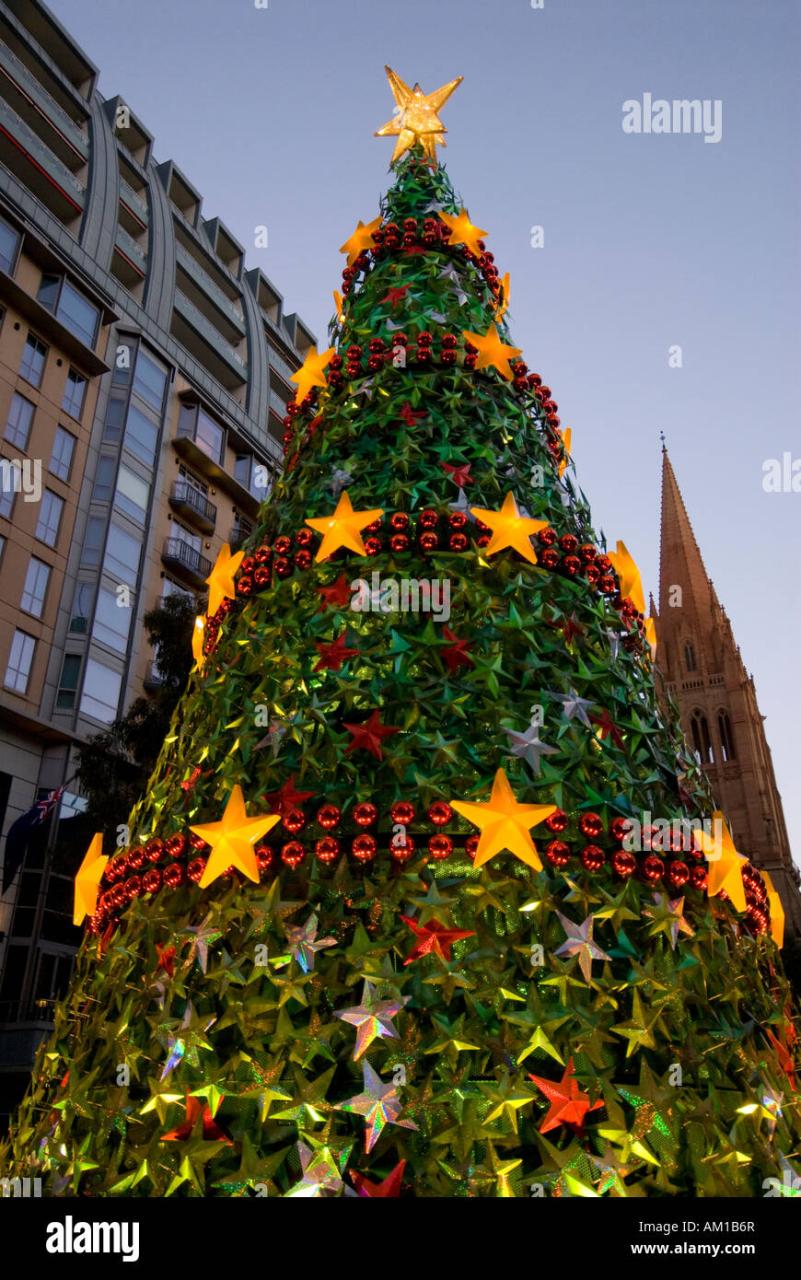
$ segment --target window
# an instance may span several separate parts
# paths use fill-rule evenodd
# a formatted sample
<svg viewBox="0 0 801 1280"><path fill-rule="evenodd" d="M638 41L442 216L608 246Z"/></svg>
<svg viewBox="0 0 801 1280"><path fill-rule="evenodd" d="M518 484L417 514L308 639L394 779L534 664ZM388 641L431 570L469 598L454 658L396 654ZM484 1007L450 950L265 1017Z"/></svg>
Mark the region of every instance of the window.
<svg viewBox="0 0 801 1280"><path fill-rule="evenodd" d="M187 470L185 466L179 465L179 475L184 482L205 498L208 499L209 486L199 479L192 473Z"/></svg>
<svg viewBox="0 0 801 1280"><path fill-rule="evenodd" d="M117 477L117 485L113 505L139 523L144 524L147 512L150 488L149 484L138 476L129 468L121 463Z"/></svg>
<svg viewBox="0 0 801 1280"><path fill-rule="evenodd" d="M117 444L121 440L123 426L125 419L125 400L112 398L107 407L103 436L104 441Z"/></svg>
<svg viewBox="0 0 801 1280"><path fill-rule="evenodd" d="M167 378L167 372L151 358L141 347L137 355L135 374L133 384L133 390L161 417Z"/></svg>
<svg viewBox="0 0 801 1280"><path fill-rule="evenodd" d="M135 585L138 574L141 549L141 539L127 532L112 519L109 529L106 549L103 565L104 569L119 582Z"/></svg>
<svg viewBox="0 0 801 1280"><path fill-rule="evenodd" d="M128 411L125 435L125 446L133 455L149 466L154 463L156 451L156 443L158 436L158 429L135 405L131 404Z"/></svg>
<svg viewBox="0 0 801 1280"><path fill-rule="evenodd" d="M14 271L20 239L19 233L6 222L0 218L0 269L10 274Z"/></svg>
<svg viewBox="0 0 801 1280"><path fill-rule="evenodd" d="M172 536L197 552L200 553L202 546L202 536L190 530L175 520L173 520L172 527Z"/></svg>
<svg viewBox="0 0 801 1280"><path fill-rule="evenodd" d="M49 310L53 312L64 326L89 348L94 348L100 311L64 277L44 273L38 295L39 302Z"/></svg>
<svg viewBox="0 0 801 1280"><path fill-rule="evenodd" d="M700 764L714 764L714 758L707 717L700 709L695 709L691 716L691 732L693 749Z"/></svg>
<svg viewBox="0 0 801 1280"><path fill-rule="evenodd" d="M66 654L64 658L61 675L56 697L56 708L68 710L74 708L81 664L81 656L74 654Z"/></svg>
<svg viewBox="0 0 801 1280"><path fill-rule="evenodd" d="M98 594L92 638L122 654L126 651L131 618L133 610L130 605L122 606L117 603L119 598L115 592L101 586Z"/></svg>
<svg viewBox="0 0 801 1280"><path fill-rule="evenodd" d="M10 521L12 514L16 492L13 472L4 470L2 474L2 483L0 483L0 516Z"/></svg>
<svg viewBox="0 0 801 1280"><path fill-rule="evenodd" d="M58 426L55 437L53 450L49 466L49 471L66 483L69 479L76 442L76 438L62 426Z"/></svg>
<svg viewBox="0 0 801 1280"><path fill-rule="evenodd" d="M71 367L67 375L62 402L62 409L74 418L79 419L83 411L87 380Z"/></svg>
<svg viewBox="0 0 801 1280"><path fill-rule="evenodd" d="M718 711L718 728L723 762L729 762L735 759L736 755L731 724L729 716L725 708Z"/></svg>
<svg viewBox="0 0 801 1280"><path fill-rule="evenodd" d="M37 558L32 556L29 563L20 603L21 609L37 618L42 615L50 572L50 566Z"/></svg>
<svg viewBox="0 0 801 1280"><path fill-rule="evenodd" d="M54 547L57 541L64 502L60 497L48 489L45 489L42 499L40 513L35 533L35 537L49 546Z"/></svg>
<svg viewBox="0 0 801 1280"><path fill-rule="evenodd" d="M196 598L193 592L180 585L174 580L166 576L163 581L162 598L167 598L174 595L179 595L194 601Z"/></svg>
<svg viewBox="0 0 801 1280"><path fill-rule="evenodd" d="M92 491L92 501L109 502L114 488L117 465L116 458L108 455L101 455L98 461Z"/></svg>
<svg viewBox="0 0 801 1280"><path fill-rule="evenodd" d="M35 405L17 392L13 394L5 431L5 439L16 448L24 452L27 448Z"/></svg>
<svg viewBox="0 0 801 1280"><path fill-rule="evenodd" d="M117 715L121 684L121 674L113 670L92 658L87 660L80 706L80 712L104 723L111 723Z"/></svg>
<svg viewBox="0 0 801 1280"><path fill-rule="evenodd" d="M685 667L687 672L692 672L696 671L696 658L693 644L691 642L687 641L684 646L684 651Z"/></svg>
<svg viewBox="0 0 801 1280"><path fill-rule="evenodd" d="M98 516L90 516L87 522L80 564L84 567L97 567L100 562L105 530L105 520Z"/></svg>
<svg viewBox="0 0 801 1280"><path fill-rule="evenodd" d="M22 695L26 692L35 649L36 642L33 637L19 630L15 630L12 641L4 682L6 687Z"/></svg>
<svg viewBox="0 0 801 1280"><path fill-rule="evenodd" d="M48 347L34 335L29 333L24 346L19 372L20 376L36 388L40 386L46 362Z"/></svg>
<svg viewBox="0 0 801 1280"><path fill-rule="evenodd" d="M197 404L181 406L178 430L178 435L193 439L198 447L215 461L220 462L223 456L225 435L222 427L218 424Z"/></svg>
<svg viewBox="0 0 801 1280"><path fill-rule="evenodd" d="M78 582L75 587L69 629L73 634L85 634L88 629L88 620L91 613L95 587L94 583L84 582Z"/></svg>

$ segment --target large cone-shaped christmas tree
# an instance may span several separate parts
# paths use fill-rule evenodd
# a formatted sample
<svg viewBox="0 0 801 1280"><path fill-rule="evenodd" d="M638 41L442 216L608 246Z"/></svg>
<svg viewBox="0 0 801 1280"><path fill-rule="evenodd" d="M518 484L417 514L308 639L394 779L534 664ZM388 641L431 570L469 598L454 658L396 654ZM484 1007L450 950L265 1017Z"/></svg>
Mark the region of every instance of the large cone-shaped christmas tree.
<svg viewBox="0 0 801 1280"><path fill-rule="evenodd" d="M523 364L507 330L509 288L436 158L443 131L438 112L455 83L428 97L390 75L399 111L383 132L397 136L393 184L377 218L351 235L330 350L306 359L286 427L286 469L243 556L223 553L211 577L208 617L197 620L196 668L146 795L130 819L131 846L106 861L96 838L77 879L76 906L89 925L74 978L12 1131L3 1172L42 1175L45 1194L140 1195L755 1195L791 1187L801 1141L794 1009L778 951L782 915L771 886L736 848L675 725L659 709L639 572L623 543L611 554L593 528L549 388Z"/></svg>

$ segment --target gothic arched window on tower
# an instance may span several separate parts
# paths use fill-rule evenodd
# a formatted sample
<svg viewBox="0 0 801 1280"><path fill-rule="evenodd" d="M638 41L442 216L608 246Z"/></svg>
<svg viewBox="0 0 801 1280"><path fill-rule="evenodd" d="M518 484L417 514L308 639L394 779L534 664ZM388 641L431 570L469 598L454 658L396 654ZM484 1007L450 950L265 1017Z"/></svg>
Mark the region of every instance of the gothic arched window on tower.
<svg viewBox="0 0 801 1280"><path fill-rule="evenodd" d="M694 672L696 669L696 659L694 647L691 641L686 641L684 645L684 655L685 667L687 672Z"/></svg>
<svg viewBox="0 0 801 1280"><path fill-rule="evenodd" d="M725 709L720 709L718 713L718 728L721 747L722 758L725 763L734 760L736 755L732 728L729 716Z"/></svg>
<svg viewBox="0 0 801 1280"><path fill-rule="evenodd" d="M699 762L703 764L714 764L714 753L711 740L708 721L706 716L701 709L697 708L692 712L690 723L693 749Z"/></svg>

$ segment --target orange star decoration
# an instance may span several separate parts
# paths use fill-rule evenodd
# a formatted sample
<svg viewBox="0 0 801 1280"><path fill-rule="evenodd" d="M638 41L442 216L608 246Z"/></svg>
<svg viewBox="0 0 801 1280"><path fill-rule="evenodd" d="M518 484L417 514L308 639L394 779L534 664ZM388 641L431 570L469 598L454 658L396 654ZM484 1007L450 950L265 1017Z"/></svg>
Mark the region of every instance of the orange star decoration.
<svg viewBox="0 0 801 1280"><path fill-rule="evenodd" d="M708 896L713 897L725 890L738 912L746 912L745 889L741 873L747 859L737 852L722 811L715 811L713 815L713 830L720 834L716 838L701 830L696 830L694 834L697 846L701 848L708 863Z"/></svg>
<svg viewBox="0 0 801 1280"><path fill-rule="evenodd" d="M653 616L649 616L645 621L645 638L650 647L652 660L656 655L658 641L657 638L657 629L656 620Z"/></svg>
<svg viewBox="0 0 801 1280"><path fill-rule="evenodd" d="M204 652L205 630L206 618L202 615L198 615L195 619L192 634L191 646L193 656L195 660L195 669L199 671L203 669L206 659Z"/></svg>
<svg viewBox="0 0 801 1280"><path fill-rule="evenodd" d="M444 136L446 130L439 117L439 112L462 81L461 76L428 95L424 94L417 82L412 89L387 65L385 70L396 104L396 109L392 119L375 133L376 137L395 136L397 140L391 163L396 162L403 154L417 144L421 144L427 157L436 164L436 145L446 146Z"/></svg>
<svg viewBox="0 0 801 1280"><path fill-rule="evenodd" d="M785 914L780 896L776 890L769 872L760 869L761 876L766 884L768 903L770 909L771 927L771 935L779 950L784 946Z"/></svg>
<svg viewBox="0 0 801 1280"><path fill-rule="evenodd" d="M510 298L510 275L508 272L502 277L501 286L501 292L494 312L496 320L500 322L506 314L509 308Z"/></svg>
<svg viewBox="0 0 801 1280"><path fill-rule="evenodd" d="M327 383L324 372L336 352L332 347L319 355L316 346L312 346L303 364L291 377L291 381L299 386L293 403L301 403L314 387L325 387Z"/></svg>
<svg viewBox="0 0 801 1280"><path fill-rule="evenodd" d="M508 382L512 380L514 375L509 362L522 354L522 349L516 348L503 343L495 325L491 325L484 335L467 331L463 331L464 338L478 350L478 357L475 367L478 370L494 367Z"/></svg>
<svg viewBox="0 0 801 1280"><path fill-rule="evenodd" d="M552 1104L539 1129L542 1134L566 1124L580 1131L583 1127L585 1117L588 1112L604 1106L602 1098L592 1104L588 1094L582 1092L579 1084L574 1075L573 1058L569 1060L561 1081L557 1082L529 1074L529 1078Z"/></svg>
<svg viewBox="0 0 801 1280"><path fill-rule="evenodd" d="M618 540L616 552L608 552L608 556L620 580L621 594L624 598L630 598L641 615L645 613L645 601L640 572L635 562L622 541Z"/></svg>
<svg viewBox="0 0 801 1280"><path fill-rule="evenodd" d="M352 266L362 252L374 247L373 233L380 228L382 219L378 217L368 224L359 221L356 228L352 234L340 248L340 252L347 254L347 265Z"/></svg>
<svg viewBox="0 0 801 1280"><path fill-rule="evenodd" d="M333 290L333 297L335 305L337 320L341 323L343 319L343 309L344 303L342 294L337 290Z"/></svg>
<svg viewBox="0 0 801 1280"><path fill-rule="evenodd" d="M558 472L560 479L567 468L571 456L572 442L572 428L566 427L560 434L564 452L564 456L560 460L558 466Z"/></svg>
<svg viewBox="0 0 801 1280"><path fill-rule="evenodd" d="M193 826L189 829L209 844L212 850L199 883L199 888L205 888L232 866L239 870L252 881L259 883L259 866L252 846L267 833L279 820L280 815L272 814L249 818L246 812L242 790L239 785L234 784L221 821Z"/></svg>
<svg viewBox="0 0 801 1280"><path fill-rule="evenodd" d="M441 211L439 215L441 220L451 231L448 243L453 246L461 244L466 246L472 253L478 256L483 252L479 242L489 233L471 222L466 210L463 208L457 216L451 215Z"/></svg>
<svg viewBox="0 0 801 1280"><path fill-rule="evenodd" d="M361 531L383 515L383 509L376 509L360 512L354 511L346 489L340 496L336 510L327 517L310 518L305 521L307 525L324 536L316 557L317 563L327 559L343 546L361 555L366 554Z"/></svg>
<svg viewBox="0 0 801 1280"><path fill-rule="evenodd" d="M209 588L208 615L213 616L217 611L224 599L235 597L236 591L234 577L244 557L244 551L240 551L232 555L229 544L225 542L221 548L211 574L205 581Z"/></svg>
<svg viewBox="0 0 801 1280"><path fill-rule="evenodd" d="M80 925L85 917L91 917L95 912L101 879L109 858L102 853L103 833L95 833L75 878L74 885L74 907L73 922L76 926Z"/></svg>
<svg viewBox="0 0 801 1280"><path fill-rule="evenodd" d="M537 871L542 870L542 862L529 833L531 828L539 824L556 811L556 805L518 804L503 768L495 774L490 801L486 803L452 801L452 807L481 831L473 866L479 868L500 852L506 850Z"/></svg>
<svg viewBox="0 0 801 1280"><path fill-rule="evenodd" d="M536 555L530 541L531 537L547 526L547 521L538 520L520 515L514 495L510 491L506 496L499 512L478 508L471 508L472 514L491 529L492 537L485 550L485 554L490 555L507 548L511 547L532 564L537 564Z"/></svg>

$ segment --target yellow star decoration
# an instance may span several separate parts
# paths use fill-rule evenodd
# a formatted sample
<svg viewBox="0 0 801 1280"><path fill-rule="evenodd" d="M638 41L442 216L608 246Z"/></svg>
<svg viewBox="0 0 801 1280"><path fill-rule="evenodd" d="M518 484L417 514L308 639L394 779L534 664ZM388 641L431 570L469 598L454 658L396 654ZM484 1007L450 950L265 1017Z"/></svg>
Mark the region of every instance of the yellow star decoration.
<svg viewBox="0 0 801 1280"><path fill-rule="evenodd" d="M641 615L645 613L645 601L640 572L635 562L622 541L618 540L616 552L607 552L608 556L620 580L621 596L630 598Z"/></svg>
<svg viewBox="0 0 801 1280"><path fill-rule="evenodd" d="M76 926L80 925L85 917L91 917L95 911L99 894L99 884L110 857L102 855L103 833L95 833L75 878L74 887L74 907L73 922Z"/></svg>
<svg viewBox="0 0 801 1280"><path fill-rule="evenodd" d="M387 65L385 70L396 104L396 108L393 119L376 131L375 137L396 136L397 141L392 158L392 164L416 144L420 143L429 159L436 163L436 145L446 146L444 136L446 130L439 117L440 110L464 79L460 76L427 96L416 82L412 89Z"/></svg>
<svg viewBox="0 0 801 1280"><path fill-rule="evenodd" d="M327 384L324 372L336 352L332 347L319 355L316 346L312 346L303 364L291 377L291 381L299 386L295 398L294 403L300 403L314 387L325 387Z"/></svg>
<svg viewBox="0 0 801 1280"><path fill-rule="evenodd" d="M496 320L500 322L506 314L509 308L511 287L510 284L510 275L507 271L502 279L501 285L502 285L500 297L494 312Z"/></svg>
<svg viewBox="0 0 801 1280"><path fill-rule="evenodd" d="M239 870L252 881L258 883L260 878L257 859L252 846L279 821L280 815L272 814L249 818L246 811L242 790L238 784L233 786L221 821L191 826L190 830L209 844L212 850L199 883L199 888L205 888L232 866Z"/></svg>
<svg viewBox="0 0 801 1280"><path fill-rule="evenodd" d="M492 530L492 537L485 550L486 555L491 555L506 548L511 547L532 564L537 564L536 555L531 545L530 538L547 525L547 521L538 520L520 515L514 495L510 491L506 496L499 512L478 508L471 508L472 513Z"/></svg>
<svg viewBox="0 0 801 1280"><path fill-rule="evenodd" d="M737 852L722 811L715 811L713 815L713 829L722 830L723 834L719 842L702 830L695 830L695 841L704 853L708 866L708 896L713 897L725 890L738 912L745 912L746 908L745 890L741 874L741 870L747 859Z"/></svg>
<svg viewBox="0 0 801 1280"><path fill-rule="evenodd" d="M348 254L347 265L351 266L363 251L374 247L373 233L380 228L382 220L380 216L368 224L359 220L356 228L350 237L340 248L340 252Z"/></svg>
<svg viewBox="0 0 801 1280"><path fill-rule="evenodd" d="M195 670L200 671L204 666L206 659L203 649L204 649L205 630L206 618L202 615L198 615L195 619L192 634L191 646L193 656L195 660Z"/></svg>
<svg viewBox="0 0 801 1280"><path fill-rule="evenodd" d="M478 869L500 852L506 850L537 871L542 870L542 862L529 833L531 828L542 822L557 810L555 805L518 804L503 768L495 774L490 801L486 803L452 801L452 808L482 831L473 865Z"/></svg>
<svg viewBox="0 0 801 1280"><path fill-rule="evenodd" d="M451 229L451 235L448 241L450 245L464 245L477 256L481 254L482 250L478 242L489 233L471 222L466 210L463 208L457 216L450 215L444 212L439 213L441 221Z"/></svg>
<svg viewBox="0 0 801 1280"><path fill-rule="evenodd" d="M362 512L355 512L352 506L346 489L340 496L336 510L328 517L306 519L305 524L324 536L316 557L317 562L328 559L342 546L362 555L366 554L361 531L383 515L383 509L375 509Z"/></svg>
<svg viewBox="0 0 801 1280"><path fill-rule="evenodd" d="M771 936L779 949L783 948L785 927L785 914L780 897L773 883L772 878L766 870L759 870L766 885L771 919Z"/></svg>
<svg viewBox="0 0 801 1280"><path fill-rule="evenodd" d="M652 660L655 659L658 644L656 619L651 616L645 619L645 634L646 640L650 647Z"/></svg>
<svg viewBox="0 0 801 1280"><path fill-rule="evenodd" d="M563 446L565 456L559 461L558 468L558 474L561 479L567 467L571 456L572 444L572 428L566 427L560 434Z"/></svg>
<svg viewBox="0 0 801 1280"><path fill-rule="evenodd" d="M465 331L462 336L478 350L478 358L474 367L478 370L494 367L507 381L512 381L513 373L510 364L510 360L522 355L522 349L516 348L503 343L495 325L491 325L484 335Z"/></svg>
<svg viewBox="0 0 801 1280"><path fill-rule="evenodd" d="M229 544L225 542L221 548L211 574L205 581L209 588L208 615L213 616L225 598L235 598L236 591L234 576L244 557L244 552L240 551L232 556Z"/></svg>
<svg viewBox="0 0 801 1280"><path fill-rule="evenodd" d="M341 323L343 319L344 309L344 302L342 294L337 290L333 290L333 296L336 312L337 320Z"/></svg>

